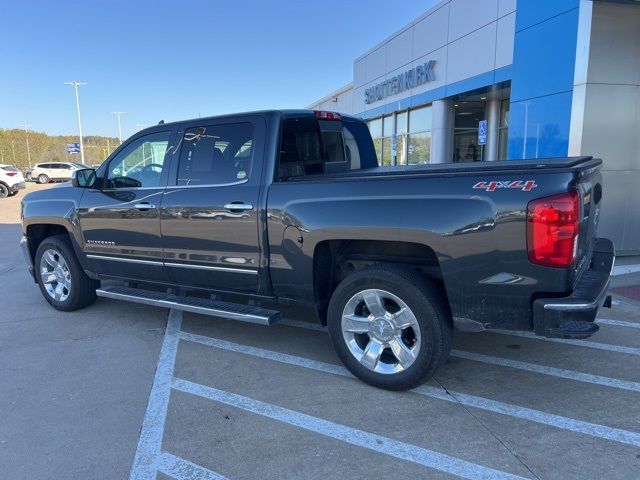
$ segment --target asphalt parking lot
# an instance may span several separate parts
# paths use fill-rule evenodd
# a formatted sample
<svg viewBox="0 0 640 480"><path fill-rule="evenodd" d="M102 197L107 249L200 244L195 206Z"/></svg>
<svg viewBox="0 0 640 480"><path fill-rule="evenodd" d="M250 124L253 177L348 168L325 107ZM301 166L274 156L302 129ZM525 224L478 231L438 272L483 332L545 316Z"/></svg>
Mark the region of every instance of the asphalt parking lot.
<svg viewBox="0 0 640 480"><path fill-rule="evenodd" d="M601 312L601 331L587 341L550 341L507 333L457 334L452 357L431 382L410 392L389 392L372 388L351 377L340 364L323 329L307 322L307 312L289 310L284 323L270 328L178 312L167 316L167 310L101 299L85 310L65 314L51 309L28 276L19 249L19 201L23 193L0 202L0 460L3 479L142 479L151 478L204 479L425 478L640 479L640 306L619 297L612 309ZM45 187L29 184L29 189Z"/></svg>

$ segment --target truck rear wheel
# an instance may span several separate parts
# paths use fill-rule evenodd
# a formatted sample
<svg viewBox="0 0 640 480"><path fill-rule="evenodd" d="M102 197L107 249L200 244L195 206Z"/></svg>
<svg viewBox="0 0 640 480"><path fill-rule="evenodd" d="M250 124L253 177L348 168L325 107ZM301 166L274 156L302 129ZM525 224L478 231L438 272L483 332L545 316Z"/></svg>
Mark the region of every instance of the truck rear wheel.
<svg viewBox="0 0 640 480"><path fill-rule="evenodd" d="M34 263L37 282L45 299L56 309L62 311L74 311L92 304L96 298L95 290L99 287L99 282L88 277L80 265L66 236L59 235L50 237L42 241L37 250Z"/></svg>
<svg viewBox="0 0 640 480"><path fill-rule="evenodd" d="M393 390L402 390L412 388L431 378L439 366L445 362L451 349L452 329L449 314L440 288L414 271L389 265L381 265L364 269L350 275L340 283L331 298L328 311L328 326L333 345L343 364L356 376L367 383L377 387Z"/></svg>

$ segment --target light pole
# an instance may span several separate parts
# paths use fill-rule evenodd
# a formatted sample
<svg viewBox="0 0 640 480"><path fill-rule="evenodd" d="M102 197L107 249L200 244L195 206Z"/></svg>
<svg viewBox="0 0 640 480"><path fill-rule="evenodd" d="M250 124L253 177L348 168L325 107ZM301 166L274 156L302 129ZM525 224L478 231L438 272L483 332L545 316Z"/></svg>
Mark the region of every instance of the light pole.
<svg viewBox="0 0 640 480"><path fill-rule="evenodd" d="M77 110L77 114L79 133L81 160L81 164L85 162L84 156L83 141L83 137L82 132L80 111L78 89L79 86L87 85L86 83L74 81L66 82L65 85L73 86L75 90L76 104Z"/></svg>
<svg viewBox="0 0 640 480"><path fill-rule="evenodd" d="M26 142L28 158L28 165L30 169L31 167L31 163L30 150L28 132L28 128L32 125L26 124L22 124L24 125L19 125L24 128L26 137Z"/></svg>
<svg viewBox="0 0 640 480"><path fill-rule="evenodd" d="M118 124L119 140L120 144L122 143L122 139L121 122L121 115L125 114L127 112L115 111L111 113L117 116Z"/></svg>
<svg viewBox="0 0 640 480"><path fill-rule="evenodd" d="M12 150L13 160L13 164L16 165L15 148L14 140L11 141Z"/></svg>

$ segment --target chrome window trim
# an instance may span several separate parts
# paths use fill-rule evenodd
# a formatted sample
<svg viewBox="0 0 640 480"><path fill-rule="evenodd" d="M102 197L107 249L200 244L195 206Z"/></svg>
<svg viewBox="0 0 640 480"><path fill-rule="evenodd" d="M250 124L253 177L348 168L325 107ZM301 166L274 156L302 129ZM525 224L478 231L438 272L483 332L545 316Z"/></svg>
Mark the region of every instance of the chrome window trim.
<svg viewBox="0 0 640 480"><path fill-rule="evenodd" d="M208 184L186 185L168 185L165 189L173 189L190 188L213 187L222 187L240 185L248 182L250 178L246 178L235 182L215 184Z"/></svg>

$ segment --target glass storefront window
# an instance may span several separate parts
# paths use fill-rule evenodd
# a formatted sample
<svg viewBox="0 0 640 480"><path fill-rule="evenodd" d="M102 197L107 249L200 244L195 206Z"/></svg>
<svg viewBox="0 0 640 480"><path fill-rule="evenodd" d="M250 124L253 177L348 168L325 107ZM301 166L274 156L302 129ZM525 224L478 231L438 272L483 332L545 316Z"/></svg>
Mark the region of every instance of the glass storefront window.
<svg viewBox="0 0 640 480"><path fill-rule="evenodd" d="M406 150L407 134L400 135L400 133L397 137L396 165L407 165L407 148Z"/></svg>
<svg viewBox="0 0 640 480"><path fill-rule="evenodd" d="M391 149L392 145L391 137L384 137L382 145L382 166L389 166L393 165L393 161Z"/></svg>
<svg viewBox="0 0 640 480"><path fill-rule="evenodd" d="M383 136L385 137L389 137L394 133L393 120L393 116L389 115L391 116L385 116L383 119Z"/></svg>
<svg viewBox="0 0 640 480"><path fill-rule="evenodd" d="M501 102L500 122L499 127L499 146L498 159L503 160L507 159L508 151L508 129L509 123L510 103L510 99L506 99Z"/></svg>
<svg viewBox="0 0 640 480"><path fill-rule="evenodd" d="M396 121L397 133L398 135L405 134L408 132L408 114L405 110L405 112L401 112L396 115Z"/></svg>
<svg viewBox="0 0 640 480"><path fill-rule="evenodd" d="M431 132L425 132L421 133L409 134L408 153L408 164L424 164L430 162L431 148Z"/></svg>
<svg viewBox="0 0 640 480"><path fill-rule="evenodd" d="M428 106L408 111L408 128L409 134L407 140L407 164L418 164L429 163L431 158L431 141L432 115L432 107Z"/></svg>
<svg viewBox="0 0 640 480"><path fill-rule="evenodd" d="M374 147L378 161L378 165L381 165L383 156L382 155L382 142L383 144L382 138L378 138L373 140Z"/></svg>
<svg viewBox="0 0 640 480"><path fill-rule="evenodd" d="M427 131L430 131L432 127L432 110L431 106L410 110L409 113L409 132L412 133Z"/></svg>
<svg viewBox="0 0 640 480"><path fill-rule="evenodd" d="M376 153L379 166L383 163L383 152L382 143L383 125L382 118L377 118L379 119L372 120L367 123L373 140L374 146Z"/></svg>
<svg viewBox="0 0 640 480"><path fill-rule="evenodd" d="M371 134L372 138L377 138L382 137L382 119L378 119L372 120L368 122L369 129Z"/></svg>

